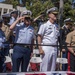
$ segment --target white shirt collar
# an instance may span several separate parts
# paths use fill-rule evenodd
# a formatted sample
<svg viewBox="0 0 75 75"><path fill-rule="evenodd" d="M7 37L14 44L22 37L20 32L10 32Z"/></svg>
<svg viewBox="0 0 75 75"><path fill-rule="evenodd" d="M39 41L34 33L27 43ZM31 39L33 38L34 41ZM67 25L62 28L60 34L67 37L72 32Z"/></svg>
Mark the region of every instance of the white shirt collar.
<svg viewBox="0 0 75 75"><path fill-rule="evenodd" d="M55 25L55 23L53 24L48 20L47 23L49 25Z"/></svg>

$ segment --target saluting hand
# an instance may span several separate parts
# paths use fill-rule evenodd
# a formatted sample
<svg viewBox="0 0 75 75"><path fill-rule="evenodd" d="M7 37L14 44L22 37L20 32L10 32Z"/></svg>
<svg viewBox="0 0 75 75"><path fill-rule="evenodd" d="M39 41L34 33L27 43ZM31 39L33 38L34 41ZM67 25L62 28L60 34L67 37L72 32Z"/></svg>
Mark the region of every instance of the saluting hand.
<svg viewBox="0 0 75 75"><path fill-rule="evenodd" d="M21 20L25 18L25 16L21 17L19 17L18 20Z"/></svg>

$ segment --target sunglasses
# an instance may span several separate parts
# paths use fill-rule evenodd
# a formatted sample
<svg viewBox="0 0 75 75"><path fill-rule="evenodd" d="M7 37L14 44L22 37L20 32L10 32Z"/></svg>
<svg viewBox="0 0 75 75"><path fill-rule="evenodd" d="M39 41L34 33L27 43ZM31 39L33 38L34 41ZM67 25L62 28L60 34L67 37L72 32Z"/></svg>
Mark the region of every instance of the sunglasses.
<svg viewBox="0 0 75 75"><path fill-rule="evenodd" d="M52 13L56 16L59 14Z"/></svg>
<svg viewBox="0 0 75 75"><path fill-rule="evenodd" d="M30 17L25 17L25 20L29 21L30 19Z"/></svg>

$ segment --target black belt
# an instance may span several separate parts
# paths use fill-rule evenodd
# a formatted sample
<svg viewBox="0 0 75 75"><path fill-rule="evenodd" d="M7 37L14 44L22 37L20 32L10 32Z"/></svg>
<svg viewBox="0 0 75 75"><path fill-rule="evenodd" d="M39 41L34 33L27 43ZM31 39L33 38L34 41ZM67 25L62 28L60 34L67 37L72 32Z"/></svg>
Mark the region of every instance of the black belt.
<svg viewBox="0 0 75 75"><path fill-rule="evenodd" d="M17 45L21 47L30 48L30 46L26 45Z"/></svg>

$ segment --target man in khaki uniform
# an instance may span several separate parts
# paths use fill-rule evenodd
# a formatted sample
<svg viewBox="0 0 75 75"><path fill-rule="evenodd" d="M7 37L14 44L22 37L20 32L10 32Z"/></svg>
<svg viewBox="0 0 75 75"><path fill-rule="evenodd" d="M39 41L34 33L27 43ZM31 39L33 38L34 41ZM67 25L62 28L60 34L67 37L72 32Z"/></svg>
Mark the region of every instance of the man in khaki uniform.
<svg viewBox="0 0 75 75"><path fill-rule="evenodd" d="M6 38L7 42L8 41L10 36L11 30L10 31L9 26L3 24L2 29L5 34Z"/></svg>
<svg viewBox="0 0 75 75"><path fill-rule="evenodd" d="M10 20L10 14L3 14L2 16L3 20L2 29L1 27L2 30L5 34L6 39L6 43L12 42L8 39L11 37L9 36L13 34L12 33L9 27L11 26L8 24ZM4 47L5 52L5 56L8 56L10 47L9 44L4 44L5 48Z"/></svg>
<svg viewBox="0 0 75 75"><path fill-rule="evenodd" d="M66 45L71 47L68 47L68 49L70 52L70 70L75 72L75 47L72 46L75 46L75 28L74 26L74 30L68 34L66 39L66 43L69 43Z"/></svg>
<svg viewBox="0 0 75 75"><path fill-rule="evenodd" d="M4 22L2 26L2 30L4 31L6 39L6 41L8 41L11 33L11 31L9 27L11 26L8 24L10 20L10 14L6 14L2 15L2 17Z"/></svg>

